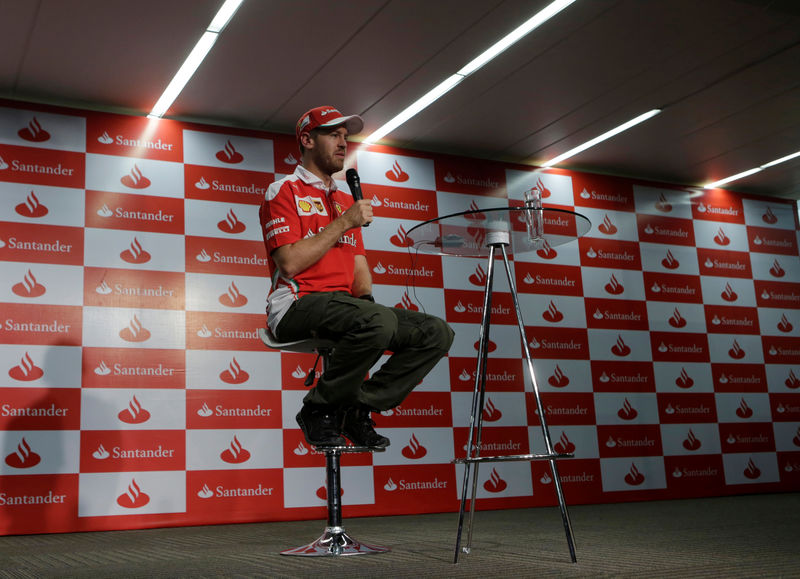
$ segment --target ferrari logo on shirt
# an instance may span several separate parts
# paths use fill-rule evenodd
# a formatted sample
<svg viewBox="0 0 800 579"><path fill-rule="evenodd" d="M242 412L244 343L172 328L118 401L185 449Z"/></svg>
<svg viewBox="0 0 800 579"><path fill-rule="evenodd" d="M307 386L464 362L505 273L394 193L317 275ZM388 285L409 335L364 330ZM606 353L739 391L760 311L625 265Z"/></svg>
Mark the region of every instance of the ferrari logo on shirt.
<svg viewBox="0 0 800 579"><path fill-rule="evenodd" d="M298 215L307 216L317 214L325 216L328 214L325 206L319 198L309 196L304 197L295 197Z"/></svg>
<svg viewBox="0 0 800 579"><path fill-rule="evenodd" d="M334 207L338 215L342 215L344 213L344 209L341 204L337 203L339 202L334 201Z"/></svg>

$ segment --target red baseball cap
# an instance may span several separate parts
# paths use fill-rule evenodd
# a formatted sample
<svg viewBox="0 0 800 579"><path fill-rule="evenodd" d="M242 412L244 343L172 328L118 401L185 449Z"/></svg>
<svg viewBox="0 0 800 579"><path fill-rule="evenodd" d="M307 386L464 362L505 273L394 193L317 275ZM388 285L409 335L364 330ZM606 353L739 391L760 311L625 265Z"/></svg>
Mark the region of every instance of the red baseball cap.
<svg viewBox="0 0 800 579"><path fill-rule="evenodd" d="M363 119L357 115L344 116L335 108L331 106L321 106L312 109L303 114L298 121L296 125L296 136L298 143L303 132L309 132L317 128L331 128L344 124L349 134L351 135L359 133L363 128L364 124Z"/></svg>

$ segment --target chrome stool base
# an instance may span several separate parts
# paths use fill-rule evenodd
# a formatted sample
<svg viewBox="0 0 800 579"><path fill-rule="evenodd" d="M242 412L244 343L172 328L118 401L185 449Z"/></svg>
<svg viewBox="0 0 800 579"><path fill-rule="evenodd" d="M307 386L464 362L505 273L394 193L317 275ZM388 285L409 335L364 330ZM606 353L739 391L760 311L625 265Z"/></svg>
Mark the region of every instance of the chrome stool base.
<svg viewBox="0 0 800 579"><path fill-rule="evenodd" d="M387 547L371 545L359 542L347 534L343 527L326 527L322 535L315 541L307 545L282 551L280 555L311 557L365 555L385 553L391 550Z"/></svg>
<svg viewBox="0 0 800 579"><path fill-rule="evenodd" d="M324 453L326 458L326 483L328 516L327 525L322 535L315 541L306 545L282 551L280 555L309 557L326 556L343 556L377 554L389 552L391 548L362 543L352 538L346 533L342 522L341 505L341 478L340 457L342 453L380 452L386 449L347 445L349 446L322 446L314 447L316 451Z"/></svg>

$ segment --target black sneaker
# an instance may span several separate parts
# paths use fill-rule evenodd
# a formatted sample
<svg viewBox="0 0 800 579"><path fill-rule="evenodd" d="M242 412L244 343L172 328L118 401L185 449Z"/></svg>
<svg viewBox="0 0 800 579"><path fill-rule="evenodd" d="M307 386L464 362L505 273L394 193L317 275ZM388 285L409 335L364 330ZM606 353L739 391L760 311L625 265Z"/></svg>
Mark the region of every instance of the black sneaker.
<svg viewBox="0 0 800 579"><path fill-rule="evenodd" d="M297 422L302 430L308 443L314 446L342 446L346 444L346 440L340 435L341 427L341 416L339 412L326 406L304 404L296 418Z"/></svg>
<svg viewBox="0 0 800 579"><path fill-rule="evenodd" d="M390 444L390 440L376 432L373 427L375 423L371 418L369 410L363 407L357 408L349 408L346 412L341 432L357 446L363 446L373 448L387 448Z"/></svg>

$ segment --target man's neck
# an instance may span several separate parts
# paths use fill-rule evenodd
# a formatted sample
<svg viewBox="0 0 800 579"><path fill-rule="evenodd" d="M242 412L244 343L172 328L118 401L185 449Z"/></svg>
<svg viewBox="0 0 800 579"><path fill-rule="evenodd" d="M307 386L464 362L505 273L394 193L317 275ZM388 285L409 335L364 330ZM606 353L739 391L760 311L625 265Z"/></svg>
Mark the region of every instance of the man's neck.
<svg viewBox="0 0 800 579"><path fill-rule="evenodd" d="M317 166L313 161L307 159L303 159L301 163L304 168L311 173L319 178L329 190L333 182L333 178L328 174Z"/></svg>

